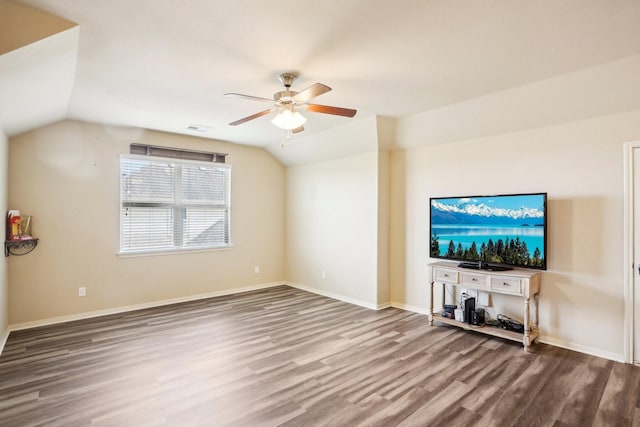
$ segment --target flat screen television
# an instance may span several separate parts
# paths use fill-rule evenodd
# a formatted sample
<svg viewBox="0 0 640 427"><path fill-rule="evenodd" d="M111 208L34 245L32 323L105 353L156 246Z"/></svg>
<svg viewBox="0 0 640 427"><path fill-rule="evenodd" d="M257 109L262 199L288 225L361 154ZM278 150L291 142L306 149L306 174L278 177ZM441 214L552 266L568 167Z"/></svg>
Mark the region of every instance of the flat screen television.
<svg viewBox="0 0 640 427"><path fill-rule="evenodd" d="M489 196L447 197L430 197L430 257L458 261L461 267L480 268L491 270L504 270L516 267L546 270L547 250L547 211L547 193L532 193L528 194L509 194Z"/></svg>

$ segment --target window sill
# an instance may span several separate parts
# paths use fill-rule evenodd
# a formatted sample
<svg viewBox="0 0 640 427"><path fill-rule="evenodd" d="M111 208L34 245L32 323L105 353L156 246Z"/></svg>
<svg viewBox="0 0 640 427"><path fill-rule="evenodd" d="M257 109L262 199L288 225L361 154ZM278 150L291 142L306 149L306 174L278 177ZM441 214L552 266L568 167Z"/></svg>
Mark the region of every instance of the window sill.
<svg viewBox="0 0 640 427"><path fill-rule="evenodd" d="M232 249L233 245L229 244L231 245L219 247L209 247L195 248L181 249L153 250L130 252L117 252L116 254L118 258L133 258L140 257L161 256L166 255L189 254L207 252L227 251Z"/></svg>

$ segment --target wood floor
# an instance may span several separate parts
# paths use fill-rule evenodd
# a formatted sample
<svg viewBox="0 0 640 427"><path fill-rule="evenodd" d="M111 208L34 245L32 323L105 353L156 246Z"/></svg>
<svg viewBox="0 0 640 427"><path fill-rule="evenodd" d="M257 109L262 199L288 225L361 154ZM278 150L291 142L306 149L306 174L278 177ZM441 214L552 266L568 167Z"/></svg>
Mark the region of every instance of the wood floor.
<svg viewBox="0 0 640 427"><path fill-rule="evenodd" d="M285 286L270 289L114 315L11 333L0 361L0 423L3 427L40 425L57 426L419 426L640 426L640 368L545 345L535 345L532 353L524 353L520 345L447 326L428 326L426 316L396 309L369 310Z"/></svg>

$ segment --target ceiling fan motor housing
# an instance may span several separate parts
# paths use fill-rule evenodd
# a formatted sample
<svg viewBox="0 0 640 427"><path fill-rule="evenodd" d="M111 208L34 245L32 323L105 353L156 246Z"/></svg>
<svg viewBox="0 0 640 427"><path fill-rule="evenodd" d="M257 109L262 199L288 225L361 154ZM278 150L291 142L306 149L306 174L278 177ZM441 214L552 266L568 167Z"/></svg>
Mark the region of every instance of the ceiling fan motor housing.
<svg viewBox="0 0 640 427"><path fill-rule="evenodd" d="M294 102L293 97L299 93L295 91L285 90L286 91L281 91L274 94L274 100L276 103L283 104L293 104Z"/></svg>

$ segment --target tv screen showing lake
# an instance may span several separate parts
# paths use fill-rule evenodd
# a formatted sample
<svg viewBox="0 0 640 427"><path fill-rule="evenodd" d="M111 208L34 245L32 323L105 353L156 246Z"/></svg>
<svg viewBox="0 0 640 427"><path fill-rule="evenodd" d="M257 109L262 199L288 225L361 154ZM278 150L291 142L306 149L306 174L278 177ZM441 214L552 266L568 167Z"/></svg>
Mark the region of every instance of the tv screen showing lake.
<svg viewBox="0 0 640 427"><path fill-rule="evenodd" d="M475 241L479 251L482 243L488 244L490 239L495 244L501 239L504 241L518 237L521 241L525 243L529 251L533 251L536 247L540 249L542 257L544 254L544 229L539 227L533 227L529 226L521 227L503 227L497 226L488 228L483 226L439 226L433 225L432 230L439 238L440 254L446 253L450 241L453 241L454 245L462 244L463 249L469 249Z"/></svg>
<svg viewBox="0 0 640 427"><path fill-rule="evenodd" d="M546 194L538 194L459 198L432 198L430 207L431 219L431 256L461 260L481 261L520 266L545 268L545 216Z"/></svg>

